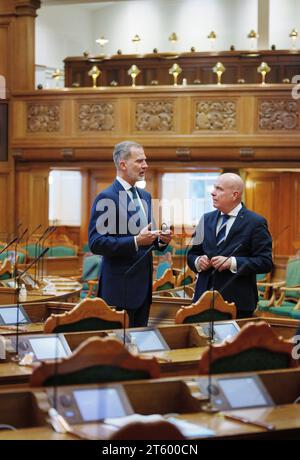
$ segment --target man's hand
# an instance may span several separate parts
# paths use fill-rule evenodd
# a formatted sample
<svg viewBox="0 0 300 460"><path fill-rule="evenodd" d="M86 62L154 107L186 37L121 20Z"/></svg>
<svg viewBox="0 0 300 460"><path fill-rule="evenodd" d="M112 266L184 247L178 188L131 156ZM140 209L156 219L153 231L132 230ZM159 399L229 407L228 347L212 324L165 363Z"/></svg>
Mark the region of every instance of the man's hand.
<svg viewBox="0 0 300 460"><path fill-rule="evenodd" d="M231 257L227 259L227 257L221 256L216 256L211 259L211 264L215 270L216 269L218 271L222 271L227 270L231 268Z"/></svg>
<svg viewBox="0 0 300 460"><path fill-rule="evenodd" d="M151 226L151 223L150 223L145 227L143 228L136 238L136 243L137 241L138 246L146 246L150 245L156 240L159 235L160 232L158 231L152 231L150 230Z"/></svg>
<svg viewBox="0 0 300 460"><path fill-rule="evenodd" d="M173 232L170 230L169 230L165 232L161 231L159 233L159 242L160 242L164 243L169 244L173 236Z"/></svg>
<svg viewBox="0 0 300 460"><path fill-rule="evenodd" d="M197 269L203 271L205 271L209 269L212 265L210 260L207 255L202 255L204 256L199 257L197 261Z"/></svg>

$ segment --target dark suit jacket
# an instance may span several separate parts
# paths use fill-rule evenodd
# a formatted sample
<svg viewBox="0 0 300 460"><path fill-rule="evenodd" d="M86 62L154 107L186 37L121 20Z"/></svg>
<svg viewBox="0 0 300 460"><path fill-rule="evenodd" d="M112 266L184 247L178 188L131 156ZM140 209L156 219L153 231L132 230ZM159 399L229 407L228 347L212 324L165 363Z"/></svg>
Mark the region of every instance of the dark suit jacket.
<svg viewBox="0 0 300 460"><path fill-rule="evenodd" d="M238 310L254 310L258 301L258 297L256 283L256 274L261 273L268 273L272 268L272 241L268 229L266 220L261 216L247 209L243 206L236 218L230 230L224 243L218 247L216 244L216 228L218 219L221 213L217 210L204 215L204 223L200 221L197 228L192 247L188 252L188 265L196 273L195 261L198 256L206 255L210 258L217 255L221 255L226 257L233 255L237 261L237 274L233 274L230 270L226 270L219 272L215 272L211 269L199 273L195 290L194 301L198 300L202 293L209 289L214 285L214 289L219 290L225 300L235 302Z"/></svg>
<svg viewBox="0 0 300 460"><path fill-rule="evenodd" d="M99 277L99 286L98 295L104 299L109 305L133 310L152 300L152 252L143 257L149 246L140 247L137 252L133 238L139 232L135 225L136 217L136 210L131 208L132 203L127 193L117 179L111 186L101 192L96 198L92 208L89 230L89 245L92 252L104 256ZM141 189L137 189L148 215L148 224L151 220L151 194ZM138 265L125 276L126 271L136 263L140 259ZM156 242L157 250L159 244Z"/></svg>

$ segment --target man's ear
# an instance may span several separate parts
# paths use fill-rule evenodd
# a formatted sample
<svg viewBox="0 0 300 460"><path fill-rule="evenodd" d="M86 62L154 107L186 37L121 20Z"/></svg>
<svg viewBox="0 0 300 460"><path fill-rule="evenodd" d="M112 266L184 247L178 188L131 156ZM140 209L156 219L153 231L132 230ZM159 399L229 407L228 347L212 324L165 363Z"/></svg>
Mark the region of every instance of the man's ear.
<svg viewBox="0 0 300 460"><path fill-rule="evenodd" d="M126 168L126 162L125 160L121 160L119 164L119 167L123 172Z"/></svg>

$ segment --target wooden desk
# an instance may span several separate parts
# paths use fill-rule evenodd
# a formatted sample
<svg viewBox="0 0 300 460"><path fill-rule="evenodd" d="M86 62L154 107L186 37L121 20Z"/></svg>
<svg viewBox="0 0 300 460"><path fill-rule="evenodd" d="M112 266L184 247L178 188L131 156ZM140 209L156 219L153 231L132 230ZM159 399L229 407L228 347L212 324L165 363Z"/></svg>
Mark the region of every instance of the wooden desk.
<svg viewBox="0 0 300 460"><path fill-rule="evenodd" d="M25 304L30 303L56 301L61 301L78 302L80 298L80 293L82 289L82 285L78 282L67 278L63 278L56 276L48 276L47 279L53 283L57 292L53 293L48 293L40 289L27 290L27 300L19 303ZM0 287L0 305L6 305L15 304L17 300L16 295L16 289L12 288Z"/></svg>
<svg viewBox="0 0 300 460"><path fill-rule="evenodd" d="M165 376L184 375L197 374L199 360L207 344L206 338L199 335L195 325L189 324L181 324L183 325L164 326L158 328L171 350L147 353L147 355L155 356L159 361L161 373ZM26 383L33 370L29 367L23 368L20 372L20 366L16 363L0 363L0 385L9 384ZM122 335L122 330L116 331L96 331L69 333L64 334L67 341L72 351L88 338L93 336L104 337L119 331ZM282 322L279 318L274 319L270 317L269 322L277 334L283 336L287 339L293 336L298 325L298 321L292 320L286 320ZM37 332L41 332L38 325L28 325L25 333ZM240 326L250 321L246 319L237 321ZM16 335L8 330L6 335ZM261 318L253 318L254 321L259 321Z"/></svg>
<svg viewBox="0 0 300 460"><path fill-rule="evenodd" d="M219 414L203 413L202 406L204 399L199 399L194 391L195 381L194 377L160 379L145 381L139 381L123 382L122 385L134 411L143 415L176 413L177 417L215 431L214 439L282 439L299 438L300 432L300 405L292 403L300 393L300 370L291 369L278 371L266 371L257 373L260 377L276 405L272 407L232 410L224 412L247 417L255 421L270 423L275 425L276 431L268 432L263 428L226 419ZM0 390L0 416L2 423L7 423L17 427L17 431L0 431L0 439L75 439L71 435L55 434L52 429L46 425L47 411L51 408L45 389L20 389ZM91 436L96 436L100 439L107 439L115 428L99 423L89 423L75 426ZM65 392L66 387L57 387L58 397ZM76 389L95 387L95 384L85 386L76 386ZM104 385L96 385L100 388Z"/></svg>

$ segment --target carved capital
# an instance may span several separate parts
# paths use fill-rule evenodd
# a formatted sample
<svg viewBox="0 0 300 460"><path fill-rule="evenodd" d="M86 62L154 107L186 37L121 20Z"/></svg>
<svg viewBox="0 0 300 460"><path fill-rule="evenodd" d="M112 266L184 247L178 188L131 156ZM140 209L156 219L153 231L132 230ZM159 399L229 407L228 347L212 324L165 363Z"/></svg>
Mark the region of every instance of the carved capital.
<svg viewBox="0 0 300 460"><path fill-rule="evenodd" d="M219 100L215 99L213 100L202 100L196 103L195 126L195 130L211 130L218 131L220 130L224 131L228 130L229 131L236 130L236 102L233 100Z"/></svg>
<svg viewBox="0 0 300 460"><path fill-rule="evenodd" d="M264 99L259 101L258 124L260 130L264 130L268 131L273 130L277 130L289 132L293 130L299 130L299 115L298 102L288 99Z"/></svg>
<svg viewBox="0 0 300 460"><path fill-rule="evenodd" d="M41 4L41 0L15 0L15 11L17 16L29 16L36 17L37 15L36 10L40 8Z"/></svg>
<svg viewBox="0 0 300 460"><path fill-rule="evenodd" d="M139 131L172 131L174 128L174 105L173 101L165 100L154 100L148 101L140 102L136 104L136 129Z"/></svg>

